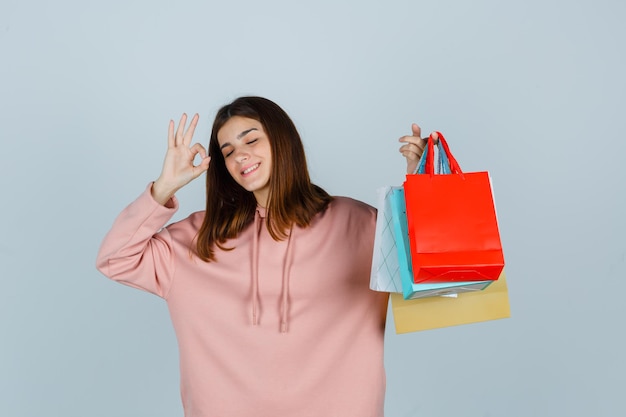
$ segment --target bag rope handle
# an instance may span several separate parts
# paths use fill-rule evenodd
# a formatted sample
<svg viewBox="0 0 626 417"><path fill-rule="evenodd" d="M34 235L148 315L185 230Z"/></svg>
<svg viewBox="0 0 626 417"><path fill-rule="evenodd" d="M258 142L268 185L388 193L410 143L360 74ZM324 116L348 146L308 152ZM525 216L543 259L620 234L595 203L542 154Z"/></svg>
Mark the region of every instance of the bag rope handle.
<svg viewBox="0 0 626 417"><path fill-rule="evenodd" d="M441 132L437 131L430 134L426 145L417 167L414 173L419 174L426 174L435 175L435 160L434 149L437 145L439 151L438 158L438 165L444 168L438 173L449 174L461 174L463 173L457 161L452 154L445 138ZM434 138L435 134L437 135L437 139ZM437 140L437 144L435 145L435 140Z"/></svg>

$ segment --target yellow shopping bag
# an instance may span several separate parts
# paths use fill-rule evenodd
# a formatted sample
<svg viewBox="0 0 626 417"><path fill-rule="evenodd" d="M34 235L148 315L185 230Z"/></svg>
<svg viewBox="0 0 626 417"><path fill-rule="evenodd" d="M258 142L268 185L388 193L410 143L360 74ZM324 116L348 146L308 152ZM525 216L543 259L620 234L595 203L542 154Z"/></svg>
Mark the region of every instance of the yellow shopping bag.
<svg viewBox="0 0 626 417"><path fill-rule="evenodd" d="M492 320L510 317L510 308L505 274L503 270L500 277L485 289L480 291L462 293L455 297L434 297L406 300L398 293L391 293L392 310L397 334L406 333Z"/></svg>

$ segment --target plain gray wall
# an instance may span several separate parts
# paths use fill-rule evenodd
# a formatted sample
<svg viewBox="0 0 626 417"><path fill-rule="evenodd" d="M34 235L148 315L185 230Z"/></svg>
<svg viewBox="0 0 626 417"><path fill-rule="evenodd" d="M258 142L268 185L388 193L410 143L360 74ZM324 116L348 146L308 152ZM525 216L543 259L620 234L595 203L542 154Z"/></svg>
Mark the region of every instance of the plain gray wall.
<svg viewBox="0 0 626 417"><path fill-rule="evenodd" d="M304 139L313 180L334 194L351 196L374 204L378 186L402 183L404 166L396 138L409 133L411 121L421 123L425 131L442 130L465 171L489 170L493 179L506 260L512 313L511 319L396 336L390 319L386 338L387 416L400 416L620 416L626 414L623 396L626 380L624 329L626 280L624 139L626 7L623 1L371 1L168 1L0 0L0 220L0 416L151 416L183 416L179 398L177 346L165 303L157 297L108 281L93 267L99 243L119 211L159 174L166 146L167 121L185 112L202 114L196 140L206 144L213 115L219 106L242 94L263 95L279 103L292 115ZM202 178L178 193L182 204L176 220L204 206Z"/></svg>

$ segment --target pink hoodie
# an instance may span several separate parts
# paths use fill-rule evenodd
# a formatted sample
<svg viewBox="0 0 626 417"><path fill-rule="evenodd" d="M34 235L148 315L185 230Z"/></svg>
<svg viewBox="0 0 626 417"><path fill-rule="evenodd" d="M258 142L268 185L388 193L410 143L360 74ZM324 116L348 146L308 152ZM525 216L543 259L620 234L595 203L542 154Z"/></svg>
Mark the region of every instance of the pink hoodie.
<svg viewBox="0 0 626 417"><path fill-rule="evenodd" d="M388 294L368 290L376 212L371 206L340 196L305 229L294 227L290 239L273 241L265 226L263 209L257 209L254 223L226 245L231 251L216 249L217 262L206 263L192 254L190 247L203 219L202 211L162 229L179 206L175 197L163 206L154 201L149 188L119 215L103 242L97 258L97 267L105 275L124 284L151 292L166 299L179 344L182 399L186 417L383 417L385 378L383 363L383 339Z"/></svg>

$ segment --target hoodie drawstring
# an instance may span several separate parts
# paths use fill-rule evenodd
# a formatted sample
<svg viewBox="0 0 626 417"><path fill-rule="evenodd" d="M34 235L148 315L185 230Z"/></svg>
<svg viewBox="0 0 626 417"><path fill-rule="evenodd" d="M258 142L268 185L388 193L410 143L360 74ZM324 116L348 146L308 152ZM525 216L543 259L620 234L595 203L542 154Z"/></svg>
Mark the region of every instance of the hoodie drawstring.
<svg viewBox="0 0 626 417"><path fill-rule="evenodd" d="M259 238L262 227L262 218L258 210L255 212L254 227L254 233L252 247L252 324L255 326L259 324L259 303L260 299L258 269L259 269ZM285 256L283 261L282 282L281 307L280 316L280 332L285 334L288 330L289 300L289 291L290 271L293 260L293 252L292 248L293 244L292 238L294 233L294 229L292 225L287 240L287 246Z"/></svg>
<svg viewBox="0 0 626 417"><path fill-rule="evenodd" d="M281 333L286 333L288 329L289 296L289 284L290 270L292 262L292 238L294 231L293 225L289 233L286 254L283 262L282 285L282 297L281 320Z"/></svg>
<svg viewBox="0 0 626 417"><path fill-rule="evenodd" d="M258 266L259 238L261 222L261 218L259 212L255 212L253 244L252 249L252 324L255 326L259 324L258 317L259 285L258 280Z"/></svg>

